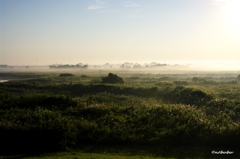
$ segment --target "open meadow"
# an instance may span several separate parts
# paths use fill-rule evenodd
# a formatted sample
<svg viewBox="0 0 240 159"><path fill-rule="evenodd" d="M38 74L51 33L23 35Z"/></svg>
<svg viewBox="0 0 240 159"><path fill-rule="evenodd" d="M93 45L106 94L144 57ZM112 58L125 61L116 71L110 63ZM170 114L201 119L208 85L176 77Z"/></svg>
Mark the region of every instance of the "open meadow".
<svg viewBox="0 0 240 159"><path fill-rule="evenodd" d="M181 71L171 71L126 70L91 70L83 69L77 70L63 69L56 70L34 71L0 71L0 80L9 80L0 83L0 158L53 158L109 158L165 158L240 158L240 82L237 78L239 72Z"/></svg>

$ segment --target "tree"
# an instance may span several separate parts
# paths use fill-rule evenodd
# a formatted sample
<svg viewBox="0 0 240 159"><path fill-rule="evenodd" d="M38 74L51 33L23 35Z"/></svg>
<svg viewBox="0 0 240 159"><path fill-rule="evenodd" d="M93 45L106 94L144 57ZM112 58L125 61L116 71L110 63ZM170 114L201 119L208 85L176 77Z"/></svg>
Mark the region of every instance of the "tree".
<svg viewBox="0 0 240 159"><path fill-rule="evenodd" d="M124 80L120 77L115 74L111 73L109 73L107 77L103 77L102 79L102 83L114 83L112 84L119 83L124 83Z"/></svg>

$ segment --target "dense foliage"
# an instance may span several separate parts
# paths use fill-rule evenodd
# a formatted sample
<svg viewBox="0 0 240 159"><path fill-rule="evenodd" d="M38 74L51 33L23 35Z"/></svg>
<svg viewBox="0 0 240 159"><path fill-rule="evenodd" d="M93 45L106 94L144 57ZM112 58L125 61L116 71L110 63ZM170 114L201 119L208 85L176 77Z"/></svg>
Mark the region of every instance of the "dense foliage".
<svg viewBox="0 0 240 159"><path fill-rule="evenodd" d="M63 73L58 76L60 77L70 77L75 75L68 73L67 73Z"/></svg>
<svg viewBox="0 0 240 159"><path fill-rule="evenodd" d="M234 84L221 81L216 81L212 84L205 84L190 80L183 82L182 79L173 78L173 80L151 79L157 81L150 84L132 85L130 81L146 82L144 78L128 77L124 79L130 83L125 83L124 85L95 83L91 82L91 76L74 76L67 79L59 79L57 73L55 77L50 76L32 79L17 81L12 81L0 84L0 146L1 152L9 152L18 151L22 152L63 150L83 144L107 143L116 144L132 144L180 146L218 146L228 148L240 148L240 107L239 94L234 90L240 87L238 83Z"/></svg>

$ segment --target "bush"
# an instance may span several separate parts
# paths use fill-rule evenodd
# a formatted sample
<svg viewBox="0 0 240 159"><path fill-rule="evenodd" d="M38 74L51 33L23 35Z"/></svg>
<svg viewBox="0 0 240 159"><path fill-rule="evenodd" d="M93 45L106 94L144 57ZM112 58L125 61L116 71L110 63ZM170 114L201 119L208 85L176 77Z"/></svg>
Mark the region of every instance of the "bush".
<svg viewBox="0 0 240 159"><path fill-rule="evenodd" d="M81 75L81 78L89 78L89 76L85 75Z"/></svg>
<svg viewBox="0 0 240 159"><path fill-rule="evenodd" d="M63 73L65 74L60 74L59 77L70 77L75 75L68 73Z"/></svg>
<svg viewBox="0 0 240 159"><path fill-rule="evenodd" d="M177 85L188 85L188 82L186 81L175 81L173 82Z"/></svg>
<svg viewBox="0 0 240 159"><path fill-rule="evenodd" d="M192 88L186 88L182 86L177 86L176 88L171 91L166 91L162 92L163 99L169 102L174 103L178 103L194 105L199 106L203 105L210 101L213 97L200 90L196 90Z"/></svg>
<svg viewBox="0 0 240 159"><path fill-rule="evenodd" d="M111 73L109 73L107 77L103 77L102 79L102 83L110 83L114 84L119 83L124 83L124 80L120 77L115 74Z"/></svg>
<svg viewBox="0 0 240 159"><path fill-rule="evenodd" d="M193 77L192 80L192 82L199 83L205 82L207 81L203 78L197 77Z"/></svg>

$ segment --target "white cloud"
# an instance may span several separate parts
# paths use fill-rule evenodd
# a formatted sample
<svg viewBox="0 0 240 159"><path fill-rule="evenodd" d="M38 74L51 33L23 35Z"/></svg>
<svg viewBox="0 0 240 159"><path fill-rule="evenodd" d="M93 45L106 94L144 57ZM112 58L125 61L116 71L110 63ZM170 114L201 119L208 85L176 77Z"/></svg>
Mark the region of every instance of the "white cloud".
<svg viewBox="0 0 240 159"><path fill-rule="evenodd" d="M99 0L96 0L95 3L87 7L89 8L86 9L91 10L95 10L103 8L105 8L106 4L103 2Z"/></svg>
<svg viewBox="0 0 240 159"><path fill-rule="evenodd" d="M140 7L140 5L136 3L132 3L130 0L130 2L126 2L124 5L124 7L131 7L135 8Z"/></svg>
<svg viewBox="0 0 240 159"><path fill-rule="evenodd" d="M90 10L94 10L104 8L104 6L92 5L91 5L86 9Z"/></svg>
<svg viewBox="0 0 240 159"><path fill-rule="evenodd" d="M119 11L115 9L111 9L109 10L102 10L98 12L100 13L114 13Z"/></svg>

